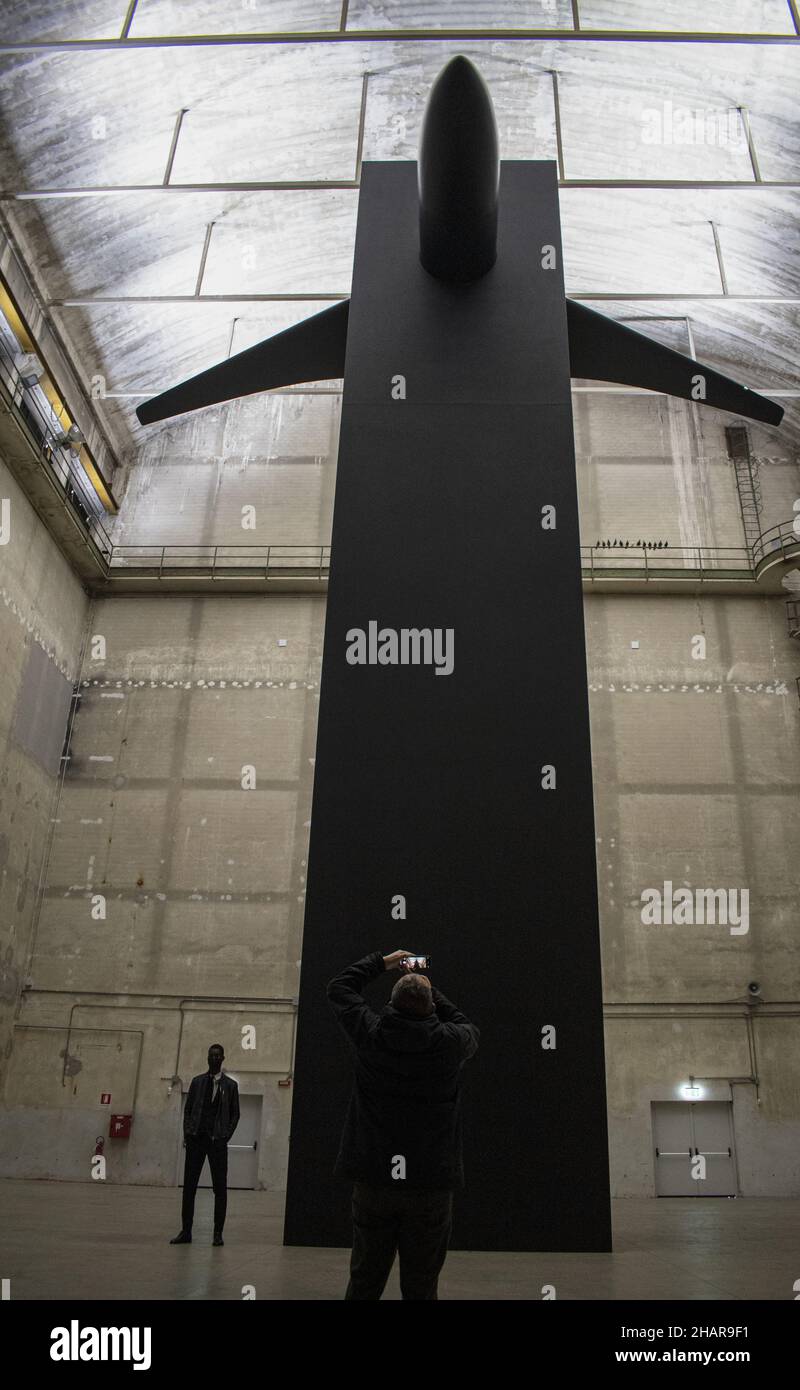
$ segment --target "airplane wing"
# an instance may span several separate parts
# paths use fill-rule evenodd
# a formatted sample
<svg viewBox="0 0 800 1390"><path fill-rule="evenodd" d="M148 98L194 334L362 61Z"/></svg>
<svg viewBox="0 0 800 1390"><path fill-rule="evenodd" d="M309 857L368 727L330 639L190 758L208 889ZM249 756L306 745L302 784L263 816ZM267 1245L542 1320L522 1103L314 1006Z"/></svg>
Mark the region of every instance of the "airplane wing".
<svg viewBox="0 0 800 1390"><path fill-rule="evenodd" d="M254 393L303 382L340 378L344 376L349 300L343 300L287 329L143 403L136 411L140 424L147 425L180 414Z"/></svg>
<svg viewBox="0 0 800 1390"><path fill-rule="evenodd" d="M784 413L780 406L708 367L586 307L574 300L567 300L567 311L571 376L626 384L692 400L772 425L779 425ZM697 395L697 377L702 378L704 395Z"/></svg>
<svg viewBox="0 0 800 1390"><path fill-rule="evenodd" d="M567 308L571 377L610 381L681 397L777 426L785 414L779 405L712 369L578 303L568 299ZM135 412L143 425L246 395L307 381L335 379L344 376L349 300L344 300L144 403ZM702 378L703 395L697 395L697 378Z"/></svg>

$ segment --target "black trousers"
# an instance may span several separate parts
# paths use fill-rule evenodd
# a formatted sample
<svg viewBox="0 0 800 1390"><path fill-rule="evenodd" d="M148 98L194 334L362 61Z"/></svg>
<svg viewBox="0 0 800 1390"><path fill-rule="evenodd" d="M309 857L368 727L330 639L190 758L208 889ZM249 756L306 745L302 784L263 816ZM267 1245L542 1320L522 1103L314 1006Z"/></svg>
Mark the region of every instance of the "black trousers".
<svg viewBox="0 0 800 1390"><path fill-rule="evenodd" d="M225 1222L227 1203L227 1170L228 1156L227 1141L223 1138L216 1139L203 1134L196 1136L187 1136L182 1206L182 1230L188 1233L192 1230L196 1192L205 1159L208 1158L214 1194L214 1230L221 1233Z"/></svg>
<svg viewBox="0 0 800 1390"><path fill-rule="evenodd" d="M353 1240L349 1282L345 1296L348 1300L380 1300L396 1255L399 1254L401 1294L404 1300L437 1300L438 1278L445 1261L452 1224L452 1192L448 1190L426 1191L403 1190L399 1187L374 1187L361 1183L354 1183L352 1204Z"/></svg>

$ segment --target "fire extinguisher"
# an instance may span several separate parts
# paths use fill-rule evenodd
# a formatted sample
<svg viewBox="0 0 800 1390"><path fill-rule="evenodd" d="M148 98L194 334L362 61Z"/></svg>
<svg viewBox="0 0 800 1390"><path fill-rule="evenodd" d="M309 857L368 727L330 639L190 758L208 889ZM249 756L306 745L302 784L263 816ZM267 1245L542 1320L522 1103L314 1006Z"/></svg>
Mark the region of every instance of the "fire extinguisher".
<svg viewBox="0 0 800 1390"><path fill-rule="evenodd" d="M96 1143L94 1153L95 1156L102 1156L104 1151L104 1136L96 1136Z"/></svg>

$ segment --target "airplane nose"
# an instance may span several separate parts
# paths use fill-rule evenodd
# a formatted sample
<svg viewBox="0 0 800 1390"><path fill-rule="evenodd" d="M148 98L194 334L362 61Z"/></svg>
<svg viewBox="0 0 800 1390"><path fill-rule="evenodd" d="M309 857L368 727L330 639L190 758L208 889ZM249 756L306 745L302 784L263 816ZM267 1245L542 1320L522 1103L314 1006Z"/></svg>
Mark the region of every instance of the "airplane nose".
<svg viewBox="0 0 800 1390"><path fill-rule="evenodd" d="M496 261L499 148L497 126L490 94L481 74L465 56L459 55L450 60L433 84L424 114L418 162L420 261L428 273L443 280L470 281L483 276Z"/></svg>

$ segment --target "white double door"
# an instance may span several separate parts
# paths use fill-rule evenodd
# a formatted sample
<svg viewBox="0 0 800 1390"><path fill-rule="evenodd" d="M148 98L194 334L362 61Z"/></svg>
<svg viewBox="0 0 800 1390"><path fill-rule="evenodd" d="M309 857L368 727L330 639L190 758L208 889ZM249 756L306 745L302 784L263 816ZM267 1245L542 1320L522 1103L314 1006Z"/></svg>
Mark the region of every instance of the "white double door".
<svg viewBox="0 0 800 1390"><path fill-rule="evenodd" d="M737 1184L731 1102L700 1102L653 1102L652 1113L656 1191L656 1196L737 1196Z"/></svg>

